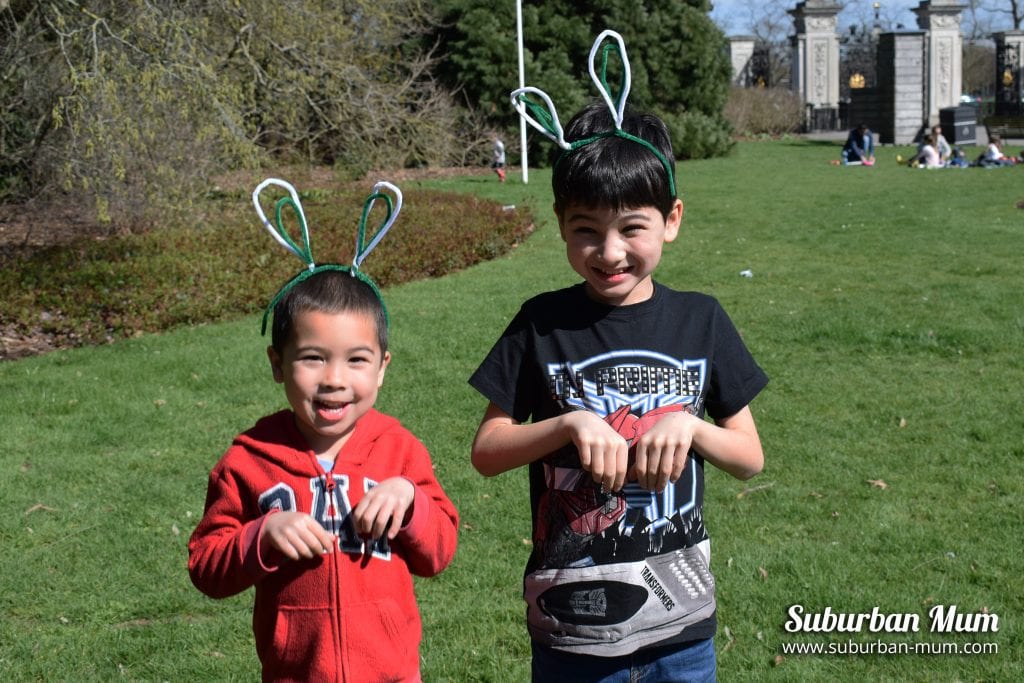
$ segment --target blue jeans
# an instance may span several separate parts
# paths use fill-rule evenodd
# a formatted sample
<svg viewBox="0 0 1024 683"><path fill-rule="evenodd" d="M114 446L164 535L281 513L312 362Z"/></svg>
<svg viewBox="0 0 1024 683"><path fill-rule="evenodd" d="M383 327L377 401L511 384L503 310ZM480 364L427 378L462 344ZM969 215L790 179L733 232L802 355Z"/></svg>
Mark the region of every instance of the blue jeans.
<svg viewBox="0 0 1024 683"><path fill-rule="evenodd" d="M616 657L604 657L566 653L532 641L532 683L713 683L716 679L716 663L713 638L681 644L642 650L632 654Z"/></svg>

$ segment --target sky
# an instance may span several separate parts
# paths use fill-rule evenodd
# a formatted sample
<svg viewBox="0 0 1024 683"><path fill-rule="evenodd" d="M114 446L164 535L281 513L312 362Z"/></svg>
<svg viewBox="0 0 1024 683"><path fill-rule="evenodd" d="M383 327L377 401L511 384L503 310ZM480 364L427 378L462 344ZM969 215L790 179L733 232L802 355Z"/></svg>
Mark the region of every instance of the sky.
<svg viewBox="0 0 1024 683"><path fill-rule="evenodd" d="M769 0L764 2L757 0L712 0L714 8L710 15L727 35L751 34L751 7L760 8L771 6L780 6L784 9L791 9L796 6L798 0ZM917 17L910 9L920 6L920 0L885 1L880 0L879 17L885 30L893 30L901 23L905 29L917 30ZM843 30L852 24L870 23L873 19L872 0L836 0L844 8L838 15L839 29ZM985 23L986 33L1013 28L1009 16L1005 14L979 11L979 21ZM966 34L971 16L966 10L962 15ZM785 17L787 35L792 34L793 27L791 18ZM984 3L994 6L1000 3L996 0ZM966 0L961 0L962 5L967 6ZM762 10L754 10L755 15Z"/></svg>

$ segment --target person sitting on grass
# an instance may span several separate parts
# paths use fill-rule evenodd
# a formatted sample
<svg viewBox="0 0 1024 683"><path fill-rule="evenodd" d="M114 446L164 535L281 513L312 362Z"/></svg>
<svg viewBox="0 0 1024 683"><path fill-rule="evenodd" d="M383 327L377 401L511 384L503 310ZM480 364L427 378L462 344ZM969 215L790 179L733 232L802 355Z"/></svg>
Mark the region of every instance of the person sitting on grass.
<svg viewBox="0 0 1024 683"><path fill-rule="evenodd" d="M960 147L953 148L951 157L947 165L954 168L966 168L970 166L970 163L964 151Z"/></svg>
<svg viewBox="0 0 1024 683"><path fill-rule="evenodd" d="M917 156L913 161L911 166L930 169L939 168L943 168L944 164L941 159L935 144L935 139L933 134L927 134L922 138L922 143Z"/></svg>
<svg viewBox="0 0 1024 683"><path fill-rule="evenodd" d="M1000 136L994 134L990 139L986 149L978 160L978 165L984 167L992 167L1011 166L1015 164L1015 160L1011 157L1007 157L1002 150L1003 142Z"/></svg>
<svg viewBox="0 0 1024 683"><path fill-rule="evenodd" d="M849 133L841 153L841 161L843 165L863 165L870 166L874 164L874 145L873 134L866 123L860 123L856 128L852 129Z"/></svg>
<svg viewBox="0 0 1024 683"><path fill-rule="evenodd" d="M930 134L933 146L937 153L942 166L947 166L953 155L953 150L942 133L942 129L940 125L936 125L932 127ZM919 149L919 157L928 135L922 137L921 145Z"/></svg>
<svg viewBox="0 0 1024 683"><path fill-rule="evenodd" d="M386 680L419 681L421 621L415 600L412 575L431 576L443 570L453 558L457 537L457 512L435 477L427 449L396 420L373 409L389 363L387 316L376 286L360 273L332 264L312 267L304 271L283 287L273 308L272 342L267 352L274 381L282 385L290 408L263 418L238 437L210 473L205 511L189 542L189 572L195 586L210 597L225 598L255 586L253 629L264 680Z"/></svg>
<svg viewBox="0 0 1024 683"><path fill-rule="evenodd" d="M668 130L662 119L625 108L610 112L610 99L587 104L565 127L548 128L546 134L563 147L552 160L554 209L569 264L583 282L527 300L469 381L489 401L472 445L471 462L482 475L491 476L525 466L529 471L534 540L523 583L532 648L532 679L535 683L618 680L682 681L715 680L716 588L710 572L710 540L703 520L704 470L708 463L744 480L760 472L765 459L749 403L768 382L719 303L708 295L673 290L653 280L665 244L677 238L684 207L676 195L673 152Z"/></svg>

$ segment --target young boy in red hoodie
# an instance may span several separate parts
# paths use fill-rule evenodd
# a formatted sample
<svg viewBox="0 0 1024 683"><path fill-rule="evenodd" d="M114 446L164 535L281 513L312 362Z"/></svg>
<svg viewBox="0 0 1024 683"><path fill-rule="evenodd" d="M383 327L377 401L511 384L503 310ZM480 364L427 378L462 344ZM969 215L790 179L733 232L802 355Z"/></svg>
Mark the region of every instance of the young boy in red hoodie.
<svg viewBox="0 0 1024 683"><path fill-rule="evenodd" d="M267 350L274 379L283 385L290 408L263 418L238 437L210 474L205 512L189 543L189 570L194 585L207 595L221 599L255 586L253 630L265 681L419 681L420 618L414 596L412 575L433 576L450 564L456 548L457 512L435 478L427 449L395 419L372 408L389 362L387 317L375 286L339 266L322 266L310 276L294 278L274 308L272 344Z"/></svg>

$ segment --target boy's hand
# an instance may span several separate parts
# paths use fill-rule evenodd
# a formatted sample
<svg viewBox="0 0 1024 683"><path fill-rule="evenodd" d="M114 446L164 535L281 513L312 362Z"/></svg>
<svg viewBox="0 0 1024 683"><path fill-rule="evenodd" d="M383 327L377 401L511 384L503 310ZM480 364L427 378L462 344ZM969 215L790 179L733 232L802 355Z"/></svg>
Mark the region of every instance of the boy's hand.
<svg viewBox="0 0 1024 683"><path fill-rule="evenodd" d="M371 488L364 496L352 512L352 518L355 524L356 532L361 536L376 540L382 538L386 532L388 540L393 540L411 513L415 495L415 488L410 481L402 477L392 477Z"/></svg>
<svg viewBox="0 0 1024 683"><path fill-rule="evenodd" d="M269 515L261 530L261 541L269 544L279 552L292 560L307 559L333 552L337 545L335 536L327 531L308 514L296 512L280 512Z"/></svg>
<svg viewBox="0 0 1024 683"><path fill-rule="evenodd" d="M625 483L628 464L628 445L626 439L602 419L592 412L580 410L565 414L571 439L578 451L582 469L590 472L594 481L608 491L619 491Z"/></svg>
<svg viewBox="0 0 1024 683"><path fill-rule="evenodd" d="M633 469L638 485L645 489L656 492L662 492L669 482L676 482L683 472L692 442L695 429L700 420L688 412L679 412L667 413L635 440L634 445L636 458Z"/></svg>

